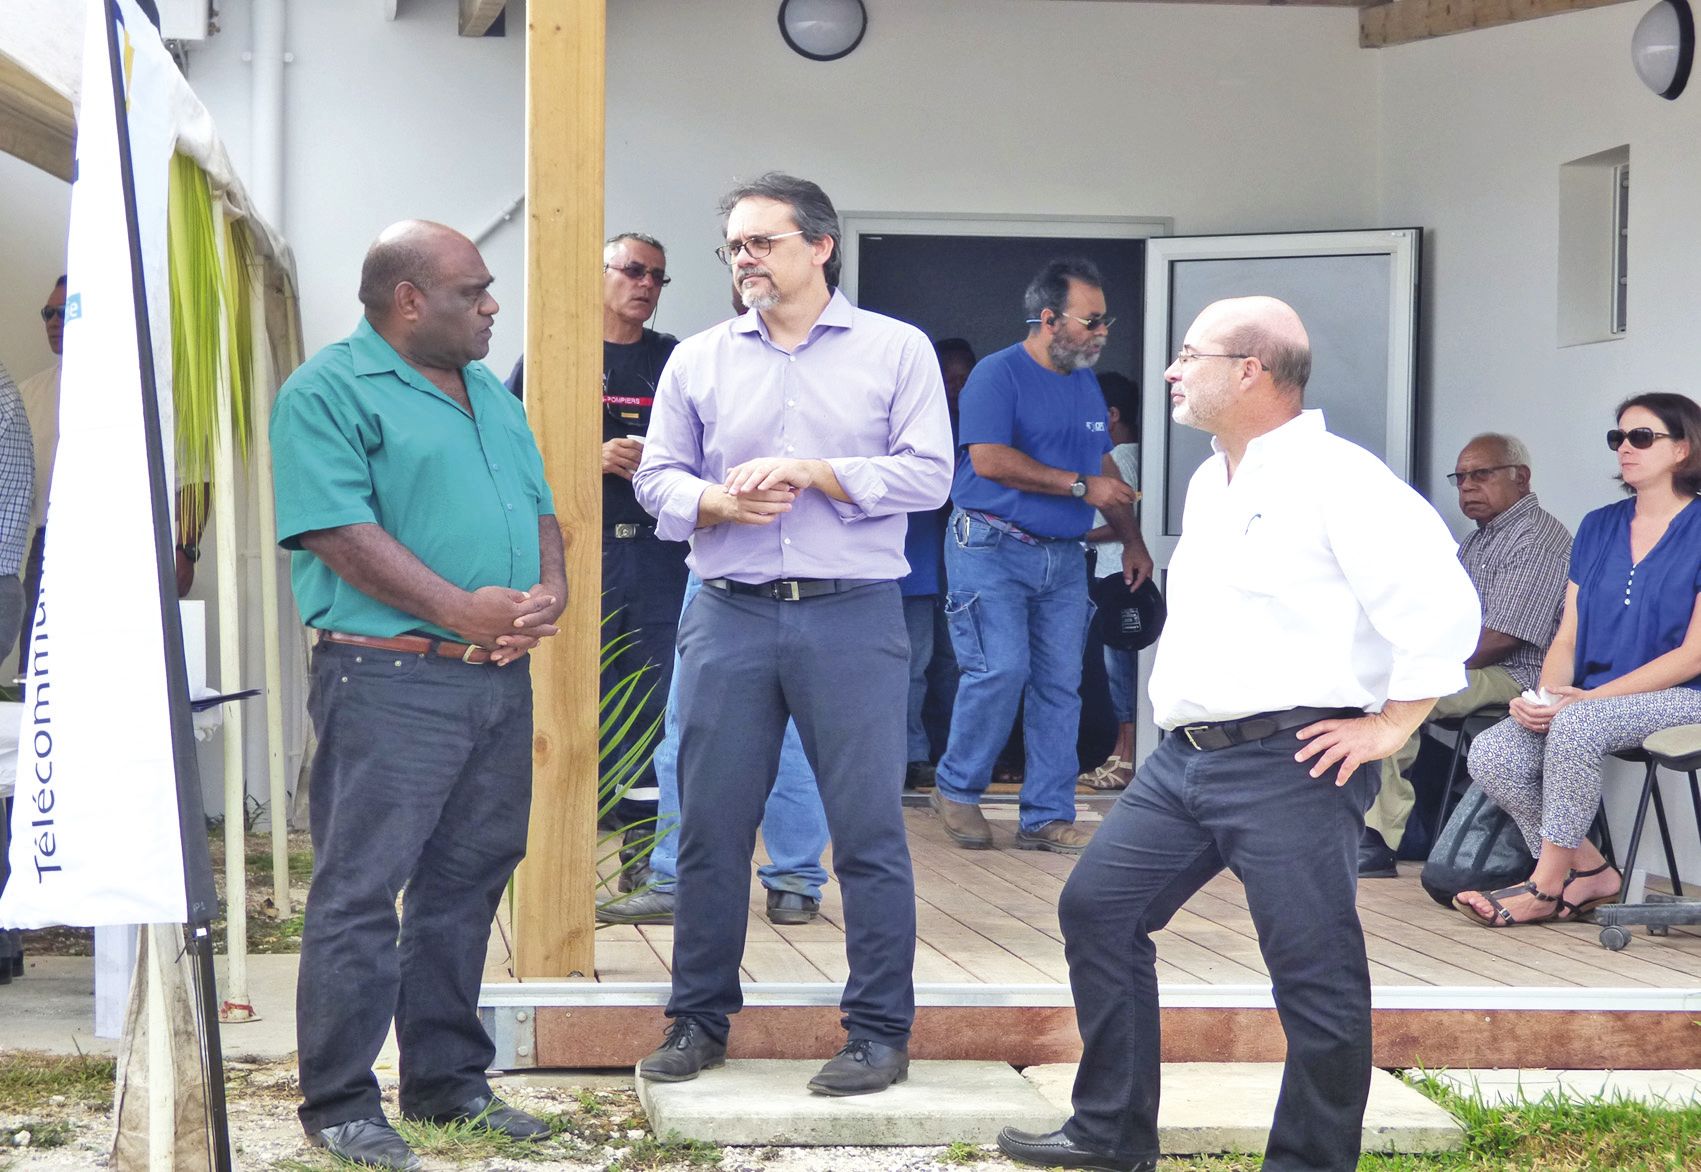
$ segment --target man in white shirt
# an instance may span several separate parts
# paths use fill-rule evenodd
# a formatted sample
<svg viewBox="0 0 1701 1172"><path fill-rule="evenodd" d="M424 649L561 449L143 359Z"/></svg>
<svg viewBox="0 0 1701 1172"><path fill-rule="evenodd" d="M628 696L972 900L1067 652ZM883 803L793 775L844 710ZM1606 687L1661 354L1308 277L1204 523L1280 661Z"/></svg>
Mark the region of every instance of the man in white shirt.
<svg viewBox="0 0 1701 1172"><path fill-rule="evenodd" d="M1157 722L1169 731L1106 818L1068 880L1059 908L1083 1048L1070 1121L1042 1136L1005 1128L998 1145L1017 1160L1041 1165L1150 1172L1158 1160L1159 1020L1153 937L1196 890L1227 866L1242 880L1287 1039L1287 1066L1263 1165L1265 1172L1344 1172L1356 1168L1371 1065L1370 984L1363 935L1355 908L1358 836L1378 779L1370 764L1398 750L1442 695L1458 690L1481 623L1476 597L1440 516L1373 455L1325 431L1321 412L1301 410L1311 360L1306 330L1292 308L1269 297L1213 303L1198 316L1167 374L1175 421L1212 433L1214 454L1193 476L1168 580L1168 618L1149 686Z"/></svg>

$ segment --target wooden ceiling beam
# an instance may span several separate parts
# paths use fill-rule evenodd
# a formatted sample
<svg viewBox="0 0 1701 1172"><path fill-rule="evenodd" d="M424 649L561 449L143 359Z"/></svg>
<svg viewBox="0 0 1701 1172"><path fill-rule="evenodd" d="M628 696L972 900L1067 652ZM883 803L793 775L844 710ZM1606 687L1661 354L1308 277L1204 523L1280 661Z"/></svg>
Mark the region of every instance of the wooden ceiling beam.
<svg viewBox="0 0 1701 1172"><path fill-rule="evenodd" d="M1360 43L1365 48L1389 47L1457 33L1515 23L1568 12L1627 2L1623 0L1394 0L1361 8L1360 17Z"/></svg>
<svg viewBox="0 0 1701 1172"><path fill-rule="evenodd" d="M464 37L483 37L496 19L504 10L507 0L459 0L459 34Z"/></svg>

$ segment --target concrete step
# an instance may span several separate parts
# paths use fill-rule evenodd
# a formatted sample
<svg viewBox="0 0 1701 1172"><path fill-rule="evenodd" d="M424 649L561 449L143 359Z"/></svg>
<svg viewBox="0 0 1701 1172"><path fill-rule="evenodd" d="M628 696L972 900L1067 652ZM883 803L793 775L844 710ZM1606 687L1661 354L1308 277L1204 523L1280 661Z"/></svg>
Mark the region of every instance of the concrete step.
<svg viewBox="0 0 1701 1172"><path fill-rule="evenodd" d="M931 1146L955 1142L990 1143L1004 1125L1043 1131L1057 1127L1068 1113L1051 1104L1010 1066L997 1062L913 1061L906 1081L877 1094L838 1098L813 1095L804 1086L821 1068L821 1061L729 1060L724 1068L707 1071L694 1081L669 1084L636 1079L639 1097L654 1133L735 1146Z"/></svg>
<svg viewBox="0 0 1701 1172"><path fill-rule="evenodd" d="M1063 1064L1031 1067L1020 1075L1003 1063L928 1061L912 1063L909 1080L879 1094L832 1099L811 1094L804 1087L821 1065L815 1061L735 1060L688 1083L664 1084L637 1079L638 1095L655 1133L737 1146L922 1146L964 1141L989 1144L1004 1125L1041 1133L1058 1127L1069 1115L1069 1096L1077 1067ZM1199 1064L1165 1064L1159 1134L1165 1154L1183 1155L1263 1151L1280 1084L1281 1064ZM1463 1144L1464 1129L1444 1110L1393 1076L1374 1070L1362 1141L1366 1152L1421 1153L1456 1149Z"/></svg>
<svg viewBox="0 0 1701 1172"><path fill-rule="evenodd" d="M1279 1091L1282 1069L1279 1063L1177 1063L1163 1065L1159 1117L1160 1143L1165 1154L1186 1155L1264 1151ZM1463 1143L1464 1129L1448 1112L1394 1076L1378 1069L1373 1070L1361 1144L1366 1152L1413 1154L1457 1149ZM1027 1067L1023 1075L1066 1116L1077 1068L1074 1063Z"/></svg>

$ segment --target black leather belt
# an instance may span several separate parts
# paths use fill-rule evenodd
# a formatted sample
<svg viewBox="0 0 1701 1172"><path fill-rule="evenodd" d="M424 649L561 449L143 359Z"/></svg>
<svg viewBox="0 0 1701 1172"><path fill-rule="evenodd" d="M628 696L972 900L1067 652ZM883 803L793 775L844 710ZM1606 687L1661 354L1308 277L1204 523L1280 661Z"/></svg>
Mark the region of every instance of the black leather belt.
<svg viewBox="0 0 1701 1172"><path fill-rule="evenodd" d="M809 598L848 591L886 581L878 579L778 579L760 583L745 583L725 578L705 579L704 585L727 593L752 595L783 601L799 601Z"/></svg>
<svg viewBox="0 0 1701 1172"><path fill-rule="evenodd" d="M1196 751L1213 751L1266 738L1274 734L1329 719L1353 718L1365 715L1362 710L1347 708L1298 707L1283 711L1257 714L1232 721L1183 725L1174 731L1181 734Z"/></svg>

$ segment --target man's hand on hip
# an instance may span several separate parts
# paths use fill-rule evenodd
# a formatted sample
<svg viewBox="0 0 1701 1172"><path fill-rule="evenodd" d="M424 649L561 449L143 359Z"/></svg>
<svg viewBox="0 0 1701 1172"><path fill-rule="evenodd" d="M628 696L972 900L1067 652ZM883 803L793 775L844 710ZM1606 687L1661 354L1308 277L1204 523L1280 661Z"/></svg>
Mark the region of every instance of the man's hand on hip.
<svg viewBox="0 0 1701 1172"><path fill-rule="evenodd" d="M1356 717L1324 720L1297 730L1297 738L1308 743L1294 756L1300 762L1317 758L1310 772L1313 778L1323 777L1338 761L1341 765L1334 784L1344 786L1361 765L1392 756L1418 728L1434 707L1435 698L1411 701L1388 701L1381 712Z"/></svg>
<svg viewBox="0 0 1701 1172"><path fill-rule="evenodd" d="M485 586L466 594L460 611L448 626L471 642L484 647L495 648L503 635L520 634L538 638L555 634L558 630L551 622L560 612L556 609L558 601L553 595L536 591L526 592L495 586Z"/></svg>

